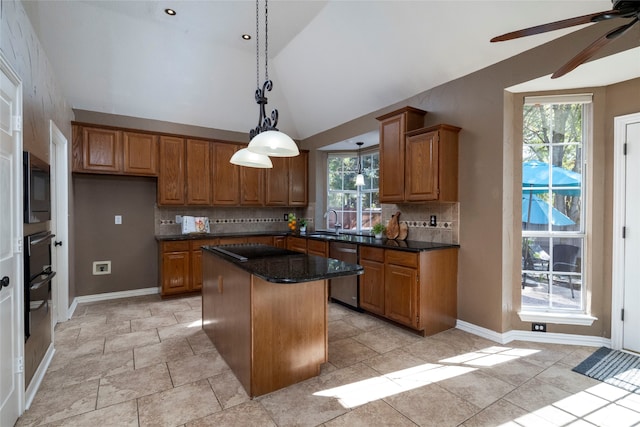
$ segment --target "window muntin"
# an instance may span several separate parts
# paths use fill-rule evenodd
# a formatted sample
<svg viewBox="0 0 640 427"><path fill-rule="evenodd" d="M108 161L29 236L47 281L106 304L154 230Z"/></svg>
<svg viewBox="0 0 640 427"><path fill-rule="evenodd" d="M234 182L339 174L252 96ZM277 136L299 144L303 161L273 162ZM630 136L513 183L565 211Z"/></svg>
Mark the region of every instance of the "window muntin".
<svg viewBox="0 0 640 427"><path fill-rule="evenodd" d="M521 264L522 282L522 309L528 311L554 311L584 313L585 309L586 283L584 274L586 233L585 226L586 165L584 156L589 135L591 109L590 96L580 96L546 98L542 97L527 98L523 109L522 244Z"/></svg>
<svg viewBox="0 0 640 427"><path fill-rule="evenodd" d="M354 232L369 230L375 224L381 222L381 207L379 201L379 152L366 152L361 154L362 171L365 179L365 185L357 188L355 184L358 166L358 158L356 153L349 153L329 154L327 164L327 210L335 210L338 215L338 223L342 224L342 229ZM333 229L335 224L335 216L331 214L326 217L326 229Z"/></svg>

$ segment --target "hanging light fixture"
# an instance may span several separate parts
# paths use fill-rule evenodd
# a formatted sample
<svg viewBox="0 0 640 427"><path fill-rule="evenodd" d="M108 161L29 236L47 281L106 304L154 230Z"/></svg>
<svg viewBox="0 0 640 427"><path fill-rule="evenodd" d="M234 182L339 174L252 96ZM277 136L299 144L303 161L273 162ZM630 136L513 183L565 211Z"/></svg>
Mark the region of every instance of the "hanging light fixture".
<svg viewBox="0 0 640 427"><path fill-rule="evenodd" d="M244 148L234 153L230 160L230 163L242 166L258 168L274 168L271 160L268 156L256 153L249 150L246 148Z"/></svg>
<svg viewBox="0 0 640 427"><path fill-rule="evenodd" d="M355 185L358 186L364 186L365 184L364 176L362 172L362 168L361 157L360 153L361 147L364 143L362 142L355 142L358 146L358 173L356 177L356 180Z"/></svg>
<svg viewBox="0 0 640 427"><path fill-rule="evenodd" d="M257 88L255 94L255 99L259 107L259 118L258 125L250 131L250 142L247 149L254 153L267 156L282 157L291 157L299 155L299 151L295 142L287 135L277 129L278 117L278 109L273 109L269 118L266 114L266 105L267 103L266 92L271 91L273 84L268 75L268 0L265 0L265 80L261 89L259 84L260 80L259 71L259 0L256 0L256 82Z"/></svg>

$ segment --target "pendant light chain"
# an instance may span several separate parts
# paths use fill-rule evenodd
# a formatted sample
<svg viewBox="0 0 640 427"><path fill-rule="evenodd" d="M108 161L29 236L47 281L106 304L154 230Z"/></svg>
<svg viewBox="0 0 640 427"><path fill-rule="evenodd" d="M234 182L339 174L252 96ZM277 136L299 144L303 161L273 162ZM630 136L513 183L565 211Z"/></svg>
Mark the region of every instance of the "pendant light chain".
<svg viewBox="0 0 640 427"><path fill-rule="evenodd" d="M256 86L258 89L260 85L259 72L259 18L259 0L256 0Z"/></svg>
<svg viewBox="0 0 640 427"><path fill-rule="evenodd" d="M269 80L268 69L268 0L265 0L265 80L267 81Z"/></svg>

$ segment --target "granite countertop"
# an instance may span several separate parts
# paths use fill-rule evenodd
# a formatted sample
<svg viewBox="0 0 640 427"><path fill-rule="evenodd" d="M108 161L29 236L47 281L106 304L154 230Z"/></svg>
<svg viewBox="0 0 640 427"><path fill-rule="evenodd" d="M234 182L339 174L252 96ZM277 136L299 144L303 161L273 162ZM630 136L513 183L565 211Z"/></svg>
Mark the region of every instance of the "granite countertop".
<svg viewBox="0 0 640 427"><path fill-rule="evenodd" d="M204 246L203 249L224 259L244 270L264 280L275 283L299 283L362 274L364 270L360 265L347 263L339 260L312 255L307 255L292 251L261 244L233 244L218 246Z"/></svg>
<svg viewBox="0 0 640 427"><path fill-rule="evenodd" d="M316 240L345 242L352 243L359 245L414 252L452 248L460 248L459 244L453 244L437 242L408 240L376 239L372 236L360 235L344 233L338 235L321 231L311 232L296 234L292 236ZM200 233L190 234L162 235L156 236L156 241L172 241L187 240L210 239L222 237L240 237L263 236L286 236L292 234L285 232L259 232L239 233Z"/></svg>

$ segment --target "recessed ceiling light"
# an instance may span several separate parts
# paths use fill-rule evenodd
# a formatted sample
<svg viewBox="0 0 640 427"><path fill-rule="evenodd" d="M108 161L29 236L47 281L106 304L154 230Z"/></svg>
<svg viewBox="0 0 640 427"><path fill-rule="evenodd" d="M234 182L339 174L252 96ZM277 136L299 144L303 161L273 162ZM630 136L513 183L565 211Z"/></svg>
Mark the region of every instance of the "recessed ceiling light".
<svg viewBox="0 0 640 427"><path fill-rule="evenodd" d="M251 35L247 34L242 34L242 36L241 36L243 40L249 40L251 39Z"/></svg>
<svg viewBox="0 0 640 427"><path fill-rule="evenodd" d="M176 15L176 11L170 8L168 8L164 10L166 14L172 16Z"/></svg>

